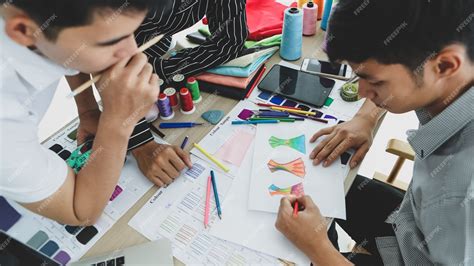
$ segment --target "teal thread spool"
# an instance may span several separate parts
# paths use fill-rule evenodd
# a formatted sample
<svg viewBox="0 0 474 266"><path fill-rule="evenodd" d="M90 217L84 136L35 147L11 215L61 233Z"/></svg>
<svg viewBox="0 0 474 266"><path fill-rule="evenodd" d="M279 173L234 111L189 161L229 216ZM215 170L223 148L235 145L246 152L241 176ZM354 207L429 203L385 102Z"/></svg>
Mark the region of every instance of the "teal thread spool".
<svg viewBox="0 0 474 266"><path fill-rule="evenodd" d="M303 24L303 13L300 9L292 7L285 10L284 14L284 18L282 38L280 50L280 56L284 59L290 61L298 60L301 56L302 52L302 46Z"/></svg>
<svg viewBox="0 0 474 266"><path fill-rule="evenodd" d="M193 102L196 103L200 102L202 99L199 88L199 85L197 81L194 77L191 77L187 79L187 81L186 86L191 93Z"/></svg>

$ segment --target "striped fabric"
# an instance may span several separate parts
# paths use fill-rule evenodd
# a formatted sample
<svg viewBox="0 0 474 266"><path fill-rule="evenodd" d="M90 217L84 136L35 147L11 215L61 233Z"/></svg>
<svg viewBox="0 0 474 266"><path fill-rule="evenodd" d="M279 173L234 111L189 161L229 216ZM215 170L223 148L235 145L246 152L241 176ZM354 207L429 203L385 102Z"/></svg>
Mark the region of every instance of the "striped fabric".
<svg viewBox="0 0 474 266"><path fill-rule="evenodd" d="M158 10L146 18L135 34L137 42L139 45L152 38L163 33L165 36L161 41L149 49L145 53L150 57L150 62L154 67L155 71L162 79L166 81L170 80L172 76L179 73L188 76L200 73L205 70L219 65L237 57L242 49L248 34L248 30L246 24L245 0L170 0L174 2L171 13L162 10ZM212 35L206 42L197 47L180 51L174 56L168 59L161 58L168 50L171 43L172 35L182 30L190 27L200 21L205 16L207 17L209 28Z"/></svg>
<svg viewBox="0 0 474 266"><path fill-rule="evenodd" d="M135 37L139 46L155 36L162 34L166 35L160 42L148 49L146 53L155 71L167 84L175 74L182 74L186 76L194 75L238 57L248 36L248 30L246 24L245 0L173 0L171 11L162 8L147 17L135 33ZM207 17L209 28L212 34L205 43L197 47L180 51L170 59L163 59L171 44L173 34L190 27L199 21L205 16ZM150 129L146 127L143 132L136 132L130 139L129 148L132 149L153 139Z"/></svg>

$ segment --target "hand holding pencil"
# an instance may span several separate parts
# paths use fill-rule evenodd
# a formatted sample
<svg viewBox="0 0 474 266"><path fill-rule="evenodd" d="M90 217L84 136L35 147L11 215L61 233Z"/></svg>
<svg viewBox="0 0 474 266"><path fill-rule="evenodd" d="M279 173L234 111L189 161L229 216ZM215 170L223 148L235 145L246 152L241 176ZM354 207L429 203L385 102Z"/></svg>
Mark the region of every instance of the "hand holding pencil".
<svg viewBox="0 0 474 266"><path fill-rule="evenodd" d="M314 246L315 243L324 243L328 241L327 230L328 224L326 220L320 213L319 209L309 196L305 196L297 197L292 196L288 197L282 197L276 223L275 224L276 228L298 247L298 248L304 252L311 252L310 248ZM295 205L300 208L296 210L297 215L295 215Z"/></svg>
<svg viewBox="0 0 474 266"><path fill-rule="evenodd" d="M90 80L86 82L72 91L68 96L69 97L73 97L79 94L85 90L91 87L94 83L98 82L102 75L103 74L99 74L95 76ZM159 41L160 41L163 36L162 34L151 39L145 43L137 49L137 54L143 53L145 50L149 48L155 44Z"/></svg>

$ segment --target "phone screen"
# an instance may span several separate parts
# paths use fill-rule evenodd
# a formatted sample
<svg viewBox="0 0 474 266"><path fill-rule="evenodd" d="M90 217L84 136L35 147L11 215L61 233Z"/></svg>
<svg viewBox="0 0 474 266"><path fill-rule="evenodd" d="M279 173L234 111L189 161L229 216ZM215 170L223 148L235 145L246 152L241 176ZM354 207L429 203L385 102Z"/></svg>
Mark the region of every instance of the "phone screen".
<svg viewBox="0 0 474 266"><path fill-rule="evenodd" d="M348 66L335 63L336 64L331 64L330 62L313 59L310 59L307 67L307 71L314 72L329 74L345 77L346 73L346 69L347 67Z"/></svg>

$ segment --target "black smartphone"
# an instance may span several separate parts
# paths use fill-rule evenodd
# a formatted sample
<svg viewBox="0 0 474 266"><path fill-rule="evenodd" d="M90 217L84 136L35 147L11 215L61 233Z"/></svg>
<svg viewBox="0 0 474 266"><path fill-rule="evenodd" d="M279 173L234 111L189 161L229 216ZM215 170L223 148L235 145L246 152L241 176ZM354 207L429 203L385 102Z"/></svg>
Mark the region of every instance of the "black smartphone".
<svg viewBox="0 0 474 266"><path fill-rule="evenodd" d="M206 36L205 36L199 32L194 32L187 35L186 36L186 37L189 41L197 44L201 44L205 42L207 40Z"/></svg>
<svg viewBox="0 0 474 266"><path fill-rule="evenodd" d="M317 107L322 107L333 88L335 84L334 80L322 77L312 74L279 65L274 65L269 72L258 85L259 90L273 93Z"/></svg>

